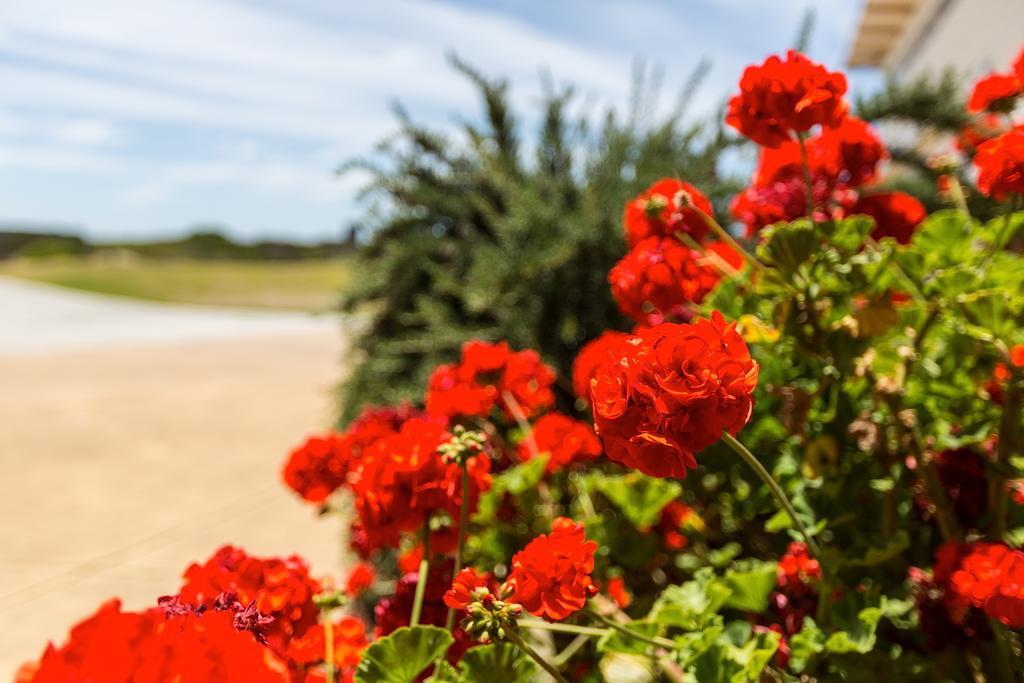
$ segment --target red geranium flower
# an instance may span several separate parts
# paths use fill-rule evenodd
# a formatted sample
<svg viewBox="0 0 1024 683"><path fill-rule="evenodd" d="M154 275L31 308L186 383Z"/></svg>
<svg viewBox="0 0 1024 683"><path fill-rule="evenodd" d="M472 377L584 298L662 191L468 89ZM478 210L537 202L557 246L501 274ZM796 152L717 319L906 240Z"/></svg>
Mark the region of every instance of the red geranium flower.
<svg viewBox="0 0 1024 683"><path fill-rule="evenodd" d="M873 129L867 122L852 116L846 116L836 128L825 128L820 135L809 142L808 154L812 168L816 164L829 170L835 177L838 184L855 187L868 183L874 179L878 164L889 157L888 152Z"/></svg>
<svg viewBox="0 0 1024 683"><path fill-rule="evenodd" d="M985 543L978 542L969 545L960 562L959 569L952 574L950 589L960 601L982 608L986 614L1012 629L1024 628L1024 551L1012 549L1002 543Z"/></svg>
<svg viewBox="0 0 1024 683"><path fill-rule="evenodd" d="M768 147L776 147L793 138L793 132L802 133L817 125L832 128L838 126L849 108L842 97L846 90L846 79L841 73L829 71L800 53L790 50L784 60L772 55L761 65L751 65L746 68L740 82L740 93L730 99L726 122L751 140Z"/></svg>
<svg viewBox="0 0 1024 683"><path fill-rule="evenodd" d="M573 363L572 372L573 391L578 398L589 400L591 379L599 366L604 363L610 354L614 354L617 347L625 340L632 336L627 333L611 330L607 330L598 337L590 341L581 348Z"/></svg>
<svg viewBox="0 0 1024 683"><path fill-rule="evenodd" d="M462 502L461 469L457 463L446 463L438 451L440 445L451 439L445 422L438 418L414 418L404 423L399 432L378 440L365 451L359 467L353 470L350 482L360 523L360 547L364 553L380 547L397 547L402 533L419 529L427 518L442 510L457 520ZM481 455L468 459L467 466L470 477L470 497L467 503L471 513L475 510L480 493L490 488L490 460Z"/></svg>
<svg viewBox="0 0 1024 683"><path fill-rule="evenodd" d="M365 562L358 562L350 571L345 581L344 590L345 594L351 598L356 598L373 585L376 579L376 573L372 565Z"/></svg>
<svg viewBox="0 0 1024 683"><path fill-rule="evenodd" d="M105 683L159 683L163 681L176 681L182 683L206 683L210 681L224 681L228 683L284 683L287 679L285 664L247 632L235 628L236 612L212 610L202 614L186 609L173 613L156 608L140 612L122 612L119 599L105 602L96 613L72 628L68 641L60 648L49 645L38 663L29 664L19 672L18 683L64 683L72 681L101 681Z"/></svg>
<svg viewBox="0 0 1024 683"><path fill-rule="evenodd" d="M1014 109L1016 97L1024 93L1024 87L1016 74L1006 74L992 73L977 80L974 85L967 106L968 110L976 113L984 111L1001 112L1008 112Z"/></svg>
<svg viewBox="0 0 1024 683"><path fill-rule="evenodd" d="M777 574L777 585L781 588L793 588L801 586L809 586L822 579L822 572L819 562L809 554L806 545L795 541L790 543L785 554L779 559Z"/></svg>
<svg viewBox="0 0 1024 683"><path fill-rule="evenodd" d="M709 320L700 317L691 324L664 324L643 331L626 343L619 358L600 367L592 385L591 395L596 431L603 441L608 457L653 477L685 477L687 470L697 466L694 454L718 441L724 432L735 434L748 422L753 406L753 391L757 385L758 367L734 324L728 324L717 310Z"/></svg>
<svg viewBox="0 0 1024 683"><path fill-rule="evenodd" d="M500 407L508 418L515 418L516 410L521 410L527 419L551 406L555 399L551 388L555 378L554 370L542 362L538 353L532 350L514 351L504 342L493 344L476 340L463 344L461 362L456 365L440 365L429 378L426 396L427 412L451 418L459 416L474 417L487 417L495 407Z"/></svg>
<svg viewBox="0 0 1024 683"><path fill-rule="evenodd" d="M632 602L632 596L624 580L621 576L616 576L608 579L607 592L621 609L627 608Z"/></svg>
<svg viewBox="0 0 1024 683"><path fill-rule="evenodd" d="M465 610L473 603L491 593L490 578L487 574L478 573L474 568L463 568L456 576L451 587L445 594L443 600L448 607L457 610Z"/></svg>
<svg viewBox="0 0 1024 683"><path fill-rule="evenodd" d="M688 320L692 315L688 306L700 303L719 281L719 272L700 254L681 244L674 238L651 237L639 243L611 269L608 277L613 296L624 314L643 324L657 324L668 319Z"/></svg>
<svg viewBox="0 0 1024 683"><path fill-rule="evenodd" d="M545 470L549 473L559 471L577 462L598 457L601 453L601 444L589 425L558 412L552 412L541 417L532 427L532 438L539 452L549 454ZM525 439L518 447L517 452L520 459L524 461L529 460L532 456L529 440Z"/></svg>
<svg viewBox="0 0 1024 683"><path fill-rule="evenodd" d="M560 516L554 520L551 533L539 535L513 556L507 585L511 590L510 600L519 603L530 613L555 621L563 620L583 608L588 598L597 592L590 575L594 567L594 554L597 548L596 542L586 540L583 524Z"/></svg>
<svg viewBox="0 0 1024 683"><path fill-rule="evenodd" d="M692 525L695 519L700 523L694 510L680 501L674 500L665 505L661 512L656 528L661 537L663 545L669 550L676 551L684 549L688 544L688 538L681 532Z"/></svg>
<svg viewBox="0 0 1024 683"><path fill-rule="evenodd" d="M927 216L926 208L914 197L904 192L893 192L861 196L851 210L851 214L862 214L870 216L875 220L876 226L870 235L877 241L885 237L892 237L901 244L908 244L917 228Z"/></svg>
<svg viewBox="0 0 1024 683"><path fill-rule="evenodd" d="M310 576L307 563L297 556L282 558L257 558L234 546L225 545L203 564L194 563L184 571L184 583L178 595L182 602L212 608L222 594L236 594L239 602L246 605L253 601L257 610L274 618L267 632L268 642L278 652L284 652L292 637L300 637L317 622L319 611L312 598L322 590L321 585Z"/></svg>
<svg viewBox="0 0 1024 683"><path fill-rule="evenodd" d="M334 433L330 433L323 436L314 436L290 453L283 471L283 478L287 485L308 502L321 503L345 482L351 451L344 436Z"/></svg>
<svg viewBox="0 0 1024 683"><path fill-rule="evenodd" d="M688 183L675 179L665 178L657 181L626 204L623 219L629 245L633 246L650 237L671 237L677 232L688 234L698 242L702 241L710 228L693 206L709 215L713 213L712 205L705 195Z"/></svg>
<svg viewBox="0 0 1024 683"><path fill-rule="evenodd" d="M1024 195L1024 126L1018 125L1008 132L981 144L974 158L974 163L978 170L978 187L980 191L996 200L1002 200L1008 195L1013 194Z"/></svg>

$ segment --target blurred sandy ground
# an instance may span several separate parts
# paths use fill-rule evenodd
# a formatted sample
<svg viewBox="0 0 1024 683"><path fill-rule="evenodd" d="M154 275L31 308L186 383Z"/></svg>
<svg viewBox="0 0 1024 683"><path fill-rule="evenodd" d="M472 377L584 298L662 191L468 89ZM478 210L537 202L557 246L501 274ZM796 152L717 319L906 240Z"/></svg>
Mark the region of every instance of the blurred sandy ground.
<svg viewBox="0 0 1024 683"><path fill-rule="evenodd" d="M158 596L176 591L182 570L192 561L204 559L228 541L257 554L299 553L309 560L316 574L337 573L340 561L339 524L334 520L319 520L280 484L280 467L286 452L304 435L330 424L333 413L331 389L339 377L342 337L338 319L297 314L247 312L140 303L90 295L0 278L0 515L0 681L11 680L19 663L38 656L49 639L62 643L70 626L110 597L120 596L128 609L153 605Z"/></svg>

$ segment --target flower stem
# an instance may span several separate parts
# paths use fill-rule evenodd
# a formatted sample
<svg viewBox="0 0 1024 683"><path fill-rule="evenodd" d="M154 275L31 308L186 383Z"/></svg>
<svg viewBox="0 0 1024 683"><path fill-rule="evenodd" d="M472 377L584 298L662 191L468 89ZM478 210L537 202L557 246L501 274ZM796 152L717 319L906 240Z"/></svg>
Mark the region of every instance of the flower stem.
<svg viewBox="0 0 1024 683"><path fill-rule="evenodd" d="M515 633L507 633L507 639L518 647L529 656L559 683L569 683L554 666L548 662Z"/></svg>
<svg viewBox="0 0 1024 683"><path fill-rule="evenodd" d="M557 654L553 662L555 666L560 667L564 666L589 640L591 637L585 634L580 634L567 646Z"/></svg>
<svg viewBox="0 0 1024 683"><path fill-rule="evenodd" d="M814 217L814 197L812 180L805 140L805 133L797 133L801 157L801 163L803 172L807 207L807 218L811 221L812 225L816 225L816 221Z"/></svg>
<svg viewBox="0 0 1024 683"><path fill-rule="evenodd" d="M762 273L766 271L766 267L752 254L745 249L728 232L724 227L720 225L716 219L695 205L691 205L689 208L697 214L714 234L723 242L739 254L756 270Z"/></svg>
<svg viewBox="0 0 1024 683"><path fill-rule="evenodd" d="M423 533L423 555L418 568L417 581L410 620L410 626L417 626L421 616L429 570L430 542L430 521L429 516L424 520Z"/></svg>
<svg viewBox="0 0 1024 683"><path fill-rule="evenodd" d="M517 625L523 628L584 635L600 637L605 635L609 632L605 629L570 624L554 623L536 619L520 619Z"/></svg>
<svg viewBox="0 0 1024 683"><path fill-rule="evenodd" d="M467 463L464 459L461 464L462 476L462 495L459 518L458 542L453 573L453 579L457 577L462 568L463 557L466 537L466 528L468 521L469 477ZM455 610L449 606L446 618L446 630L453 630L455 623Z"/></svg>
<svg viewBox="0 0 1024 683"><path fill-rule="evenodd" d="M331 618L331 610L324 610L321 614L324 621L325 655L326 668L325 673L326 679L326 683L335 683L335 666L334 643L333 624Z"/></svg>
<svg viewBox="0 0 1024 683"><path fill-rule="evenodd" d="M1000 464L1005 464L1013 453L1017 452L1021 409L1024 402L1017 371L1014 370L1009 381L1009 385L1005 395L999 429L999 441L997 447L997 459ZM1006 531L1006 524L1008 501L1007 478L998 470L990 476L989 487L989 505L991 512L989 536L993 541L1001 541Z"/></svg>
<svg viewBox="0 0 1024 683"><path fill-rule="evenodd" d="M537 458L540 454L532 429L521 406L513 394L507 390L502 390L502 397L512 414L519 428L524 434L524 439L531 454L531 458Z"/></svg>
<svg viewBox="0 0 1024 683"><path fill-rule="evenodd" d="M673 641L665 638L655 637L650 637L633 630L601 614L595 610L587 609L588 614L607 626L627 636L637 640L654 646L671 649L675 649L676 645Z"/></svg>
<svg viewBox="0 0 1024 683"><path fill-rule="evenodd" d="M822 559L821 550L798 516L791 502L781 487L773 478L768 471L747 448L728 432L724 432L722 439L735 452L753 469L758 476L768 487L777 501L787 513L805 540L808 547L820 563Z"/></svg>

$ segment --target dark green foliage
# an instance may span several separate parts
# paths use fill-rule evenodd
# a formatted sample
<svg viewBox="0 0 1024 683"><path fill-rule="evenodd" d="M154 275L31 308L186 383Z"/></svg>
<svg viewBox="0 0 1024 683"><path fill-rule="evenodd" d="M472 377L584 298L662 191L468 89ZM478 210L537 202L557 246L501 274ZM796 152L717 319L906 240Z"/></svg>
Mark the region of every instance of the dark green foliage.
<svg viewBox="0 0 1024 683"><path fill-rule="evenodd" d="M671 117L661 121L652 116L654 87L638 77L633 107L625 119L610 111L599 118L583 107L570 88L546 87L537 134L524 133L523 117L510 109L506 82L490 80L455 58L453 64L478 87L485 108L482 123L464 123L457 134L446 134L418 125L399 107L400 131L379 146L380 160L350 164L373 174L367 193L381 200L386 209L367 223L371 233L364 250L365 278L344 300L346 310L365 312L368 320L354 341L353 371L342 391L346 420L367 403L388 403L420 397L429 372L439 363L456 360L461 343L470 338L507 339L515 348L534 347L565 376L580 346L607 328L629 329L616 310L606 279L607 272L626 251L621 224L623 202L660 177L676 174L704 190L721 210L738 185L719 179L715 166L721 150L733 143L719 124L689 123L682 121L689 96L708 67L699 64Z"/></svg>
<svg viewBox="0 0 1024 683"><path fill-rule="evenodd" d="M942 131L957 132L971 119L964 106L963 81L954 71L946 70L938 79L925 76L908 83L889 80L883 90L866 98L858 98L854 107L855 115L869 121L878 121L884 119L900 119L929 126Z"/></svg>

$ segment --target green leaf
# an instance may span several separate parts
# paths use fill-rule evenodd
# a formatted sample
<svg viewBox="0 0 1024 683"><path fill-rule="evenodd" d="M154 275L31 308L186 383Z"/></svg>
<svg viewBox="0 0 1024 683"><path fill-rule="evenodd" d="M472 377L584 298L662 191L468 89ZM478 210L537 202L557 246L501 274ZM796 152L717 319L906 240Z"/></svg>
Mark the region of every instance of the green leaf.
<svg viewBox="0 0 1024 683"><path fill-rule="evenodd" d="M858 612L856 621L848 625L846 630L837 631L829 636L825 644L826 649L833 653L847 653L854 652L862 654L870 652L874 647L876 640L876 632L877 626L883 614L883 610L878 607L867 607Z"/></svg>
<svg viewBox="0 0 1024 683"><path fill-rule="evenodd" d="M401 627L370 645L364 653L356 672L356 682L361 683L413 683L421 673L439 657L445 653L454 640L446 629L431 626Z"/></svg>
<svg viewBox="0 0 1024 683"><path fill-rule="evenodd" d="M906 531L901 530L886 540L883 545L870 547L861 556L848 558L844 557L839 560L843 568L861 568L875 566L887 562L895 557L899 556L910 546L909 537Z"/></svg>
<svg viewBox="0 0 1024 683"><path fill-rule="evenodd" d="M864 215L857 215L829 224L824 224L830 242L838 248L849 253L857 252L861 247L875 226L874 220Z"/></svg>
<svg viewBox="0 0 1024 683"><path fill-rule="evenodd" d="M680 497L682 493L682 486L677 482L665 479L650 477L635 472L624 475L612 476L594 473L587 477L588 484L599 491L622 512L625 517L639 530L649 529L658 519L663 508L670 502Z"/></svg>
<svg viewBox="0 0 1024 683"><path fill-rule="evenodd" d="M548 458L541 454L541 456L529 460L506 470L496 477L492 486L500 488L501 491L517 495L534 488L542 478Z"/></svg>
<svg viewBox="0 0 1024 683"><path fill-rule="evenodd" d="M802 219L791 223L779 223L766 228L760 232L761 243L757 249L758 257L776 267L787 275L791 275L816 252L821 249L821 240L817 232L809 221Z"/></svg>
<svg viewBox="0 0 1024 683"><path fill-rule="evenodd" d="M774 631L765 631L757 634L741 647L733 646L730 652L730 659L740 665L741 669L731 676L731 683L753 683L759 680L762 673L776 651L782 636Z"/></svg>
<svg viewBox="0 0 1024 683"><path fill-rule="evenodd" d="M643 641L625 634L615 629L611 630L597 641L597 647L599 652L618 652L630 654L645 654L650 649L651 645ZM622 624L627 628L644 636L649 637L658 636L662 627L656 622L644 620L638 620Z"/></svg>
<svg viewBox="0 0 1024 683"><path fill-rule="evenodd" d="M777 575L777 563L754 561L746 564L749 568L730 570L726 572L722 579L722 583L732 591L723 606L748 612L761 613L767 609L769 595L776 585Z"/></svg>
<svg viewBox="0 0 1024 683"><path fill-rule="evenodd" d="M461 679L462 683L525 683L532 680L536 673L536 665L514 645L510 643L499 643L470 648L463 657L460 664L463 674Z"/></svg>
<svg viewBox="0 0 1024 683"><path fill-rule="evenodd" d="M702 628L719 610L730 596L731 590L713 575L710 569L706 568L697 572L693 580L680 585L670 585L662 593L656 601L651 611L650 619L664 626L673 626L688 630L696 630Z"/></svg>
<svg viewBox="0 0 1024 683"><path fill-rule="evenodd" d="M796 673L802 673L811 657L825 650L825 635L811 617L805 617L801 630L789 639L790 655L789 668Z"/></svg>

